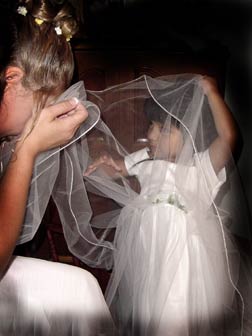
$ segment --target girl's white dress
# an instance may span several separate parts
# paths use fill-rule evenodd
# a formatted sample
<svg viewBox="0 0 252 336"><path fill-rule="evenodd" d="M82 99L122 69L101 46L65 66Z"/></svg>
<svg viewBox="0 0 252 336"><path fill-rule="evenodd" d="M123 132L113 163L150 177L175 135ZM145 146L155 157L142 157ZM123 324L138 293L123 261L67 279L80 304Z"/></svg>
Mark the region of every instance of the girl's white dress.
<svg viewBox="0 0 252 336"><path fill-rule="evenodd" d="M199 335L222 335L220 327L215 333L216 326L224 320L230 324L231 305L234 288L230 279L232 270L230 257L227 263L221 229L215 214L209 211L211 204L208 199L214 198L226 178L224 169L216 176L211 163L208 151L199 154L199 161L195 158L191 166L187 170L187 175L183 182L183 196L176 187L175 178L176 164L162 160L148 160L148 153L146 148L130 155L125 158L125 165L130 175L136 175L141 185L141 191L139 196L122 210L118 222L115 240L117 248L115 254L114 267L107 293L107 301L117 316L118 322L125 334L130 335L174 336ZM202 209L198 204L196 210L190 202L190 198L196 191L202 202ZM206 180L198 177L198 164L204 171ZM166 172L165 180L160 183L159 179L164 168ZM225 243L230 246L232 242L226 237ZM234 327L232 335L236 335Z"/></svg>

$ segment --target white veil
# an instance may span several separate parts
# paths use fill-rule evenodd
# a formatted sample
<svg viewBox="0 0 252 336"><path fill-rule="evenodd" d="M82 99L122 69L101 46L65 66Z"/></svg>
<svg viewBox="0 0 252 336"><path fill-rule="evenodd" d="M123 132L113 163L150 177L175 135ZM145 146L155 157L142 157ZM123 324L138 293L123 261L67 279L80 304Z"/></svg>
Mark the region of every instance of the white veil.
<svg viewBox="0 0 252 336"><path fill-rule="evenodd" d="M44 152L37 157L34 167L33 175L30 187L29 196L27 204L25 218L23 228L18 243L25 243L33 238L40 224L48 203L50 197L53 192L58 175L59 175L61 156L69 156L79 142L81 142L85 134L96 125L100 117L100 112L97 106L86 100L86 93L84 87L83 82L78 82L67 90L58 98L57 102L63 101L72 97L77 97L80 102L84 104L89 114L86 120L77 131L73 139L67 145ZM4 141L1 146L1 174L3 174L12 154L12 149L13 149L18 138L14 137L11 141ZM15 153L13 156L13 160L15 160Z"/></svg>
<svg viewBox="0 0 252 336"><path fill-rule="evenodd" d="M237 171L233 160L216 175L211 164L208 147L217 135L213 118L199 82L201 76L185 74L156 78L143 76L133 81L115 86L99 92L89 91L87 102L83 83L77 83L64 93L59 100L74 96L78 97L89 110L89 119L81 126L72 142L66 146L43 154L36 161L23 230L19 243L32 239L40 223L51 194L58 209L68 247L72 253L89 265L113 270L106 296L108 304L115 313L118 324L128 331L128 335L153 335L167 327L161 316L171 324L171 335L175 335L174 323L186 329L189 335L250 335L250 289L251 271L249 258L243 263L240 250L236 243L236 237L241 234L250 240L249 214L245 204ZM150 120L158 121L162 126L162 133L166 134L172 131L172 126L180 130L183 138L181 149L171 158L166 155L161 141L155 145L155 150L150 157L146 135ZM103 155L108 156L115 160L124 160L129 176L125 176L104 164L83 180L83 174L89 165ZM4 166L10 156L11 143L6 143L2 149L2 165ZM182 298L178 306L170 305L175 291ZM167 312L176 312L176 306L179 311L176 316ZM103 118L98 122L101 110Z"/></svg>
<svg viewBox="0 0 252 336"><path fill-rule="evenodd" d="M108 257L104 265L100 265L100 259L94 260L96 267L114 265L106 296L107 301L113 312L119 326L129 335L173 335L180 332L184 335L250 335L251 263L237 243L242 237L247 239L249 246L251 240L249 215L236 167L232 156L227 166L216 175L210 159L208 148L217 135L214 120L205 95L199 83L202 76L186 74L155 78L143 76L131 82L118 85L100 92L88 91L88 98L100 108L103 118L87 136L90 165L102 156L112 158L114 162L123 159L128 172L128 178L105 163L85 178L93 213L91 224L95 230L100 229L101 243L97 249L102 249L101 255ZM180 151L170 159L163 149L162 141L156 144L154 154L149 154L150 144L146 136L150 120L158 121L162 126L162 135L172 132L172 125L179 129L183 137L183 143ZM113 255L104 252L103 244L108 240L113 241ZM117 227L114 236L113 227Z"/></svg>

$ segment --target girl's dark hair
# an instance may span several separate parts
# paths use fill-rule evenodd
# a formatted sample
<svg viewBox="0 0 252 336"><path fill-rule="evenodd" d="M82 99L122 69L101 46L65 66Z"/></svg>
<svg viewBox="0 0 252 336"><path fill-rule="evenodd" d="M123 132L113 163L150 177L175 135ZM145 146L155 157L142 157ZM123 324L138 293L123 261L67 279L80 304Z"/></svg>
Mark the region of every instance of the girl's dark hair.
<svg viewBox="0 0 252 336"><path fill-rule="evenodd" d="M12 41L10 53L6 66L16 66L23 70L24 74L22 82L23 86L34 92L35 109L35 113L45 106L49 96L58 96L68 87L72 79L74 67L73 57L70 44L67 40L77 32L77 24L72 6L67 1L33 0L23 0L18 2L16 10L21 6L27 10L27 14L23 15L16 13L15 21L12 32ZM2 72L0 78L0 97L2 102L4 90L6 85L5 80L5 68ZM58 36L55 30L56 27L60 27L62 34ZM42 23L38 24L35 19L40 19Z"/></svg>
<svg viewBox="0 0 252 336"><path fill-rule="evenodd" d="M180 127L180 123L178 119L175 118L169 114L163 109L158 105L152 97L151 97L147 99L146 100L144 104L144 112L146 116L149 121L154 121L158 122L163 125L164 124L169 120L170 123L174 126L178 128Z"/></svg>

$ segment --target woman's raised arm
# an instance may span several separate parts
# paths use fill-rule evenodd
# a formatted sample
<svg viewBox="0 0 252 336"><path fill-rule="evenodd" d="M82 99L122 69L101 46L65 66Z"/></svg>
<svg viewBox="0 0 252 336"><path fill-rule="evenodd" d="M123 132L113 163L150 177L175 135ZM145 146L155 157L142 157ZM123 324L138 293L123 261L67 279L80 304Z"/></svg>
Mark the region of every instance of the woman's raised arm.
<svg viewBox="0 0 252 336"><path fill-rule="evenodd" d="M80 124L87 118L87 110L79 103L77 99L72 99L43 109L34 127L30 133L31 120L28 121L21 136L21 141L17 142L14 153L0 182L0 275L2 274L12 254L19 236L23 221L25 212L27 199L35 158L39 153L49 149L66 143L72 138ZM64 114L65 118L58 118Z"/></svg>

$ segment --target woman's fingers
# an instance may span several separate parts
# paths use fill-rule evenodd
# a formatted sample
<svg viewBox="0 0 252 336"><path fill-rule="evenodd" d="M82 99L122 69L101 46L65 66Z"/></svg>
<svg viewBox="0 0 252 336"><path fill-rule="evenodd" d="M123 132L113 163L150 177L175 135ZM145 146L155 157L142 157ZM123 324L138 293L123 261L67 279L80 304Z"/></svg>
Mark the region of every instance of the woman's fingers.
<svg viewBox="0 0 252 336"><path fill-rule="evenodd" d="M74 97L70 99L48 107L44 109L45 111L48 109L50 109L50 117L53 119L65 116L69 113L74 111L79 103L79 100L75 97Z"/></svg>
<svg viewBox="0 0 252 336"><path fill-rule="evenodd" d="M45 108L44 107L34 125L32 119L28 121L23 133L24 144L29 147L29 148L34 155L54 147L65 144L71 140L81 123L84 122L88 115L88 113L85 107L75 99L71 99ZM62 114L66 117L61 118Z"/></svg>

